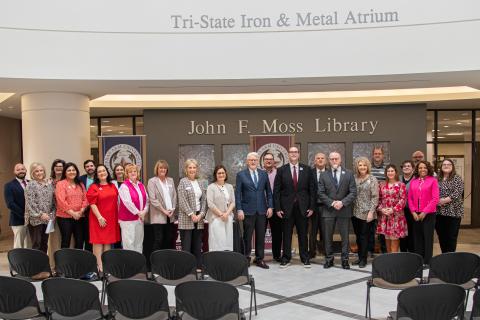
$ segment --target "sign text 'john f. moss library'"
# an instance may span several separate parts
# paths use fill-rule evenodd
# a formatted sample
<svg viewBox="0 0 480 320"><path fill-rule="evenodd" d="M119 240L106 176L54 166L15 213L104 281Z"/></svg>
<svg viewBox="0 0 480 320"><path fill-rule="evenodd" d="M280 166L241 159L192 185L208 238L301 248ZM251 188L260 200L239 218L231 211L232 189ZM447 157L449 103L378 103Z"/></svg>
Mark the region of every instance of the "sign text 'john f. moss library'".
<svg viewBox="0 0 480 320"><path fill-rule="evenodd" d="M353 27L392 24L400 22L399 11L379 11L372 9L363 12L348 10L350 11L334 11L326 13L306 12L284 13L279 13L275 16L254 16L247 14L240 14L237 16L216 16L205 14L200 15L190 14L170 14L170 25L173 30L192 31L252 31L288 29L290 30L310 28L327 27Z"/></svg>

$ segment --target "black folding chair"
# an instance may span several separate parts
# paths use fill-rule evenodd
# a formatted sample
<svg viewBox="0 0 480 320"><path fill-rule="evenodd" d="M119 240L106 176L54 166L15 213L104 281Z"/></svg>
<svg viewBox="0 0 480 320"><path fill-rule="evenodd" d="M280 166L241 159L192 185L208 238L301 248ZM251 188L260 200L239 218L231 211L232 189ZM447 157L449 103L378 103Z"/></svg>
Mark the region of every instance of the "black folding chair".
<svg viewBox="0 0 480 320"><path fill-rule="evenodd" d="M166 289L163 285L151 281L135 280L118 280L107 285L108 304L111 316L115 319L142 319L161 320L170 318L170 312L168 302L168 293Z"/></svg>
<svg viewBox="0 0 480 320"><path fill-rule="evenodd" d="M372 277L367 282L367 292L365 317L371 318L371 300L370 292L372 287L377 287L382 289L395 290L401 290L406 288L418 286L422 282L423 263L423 259L419 254L404 252L394 253L383 254L375 257L372 263Z"/></svg>
<svg viewBox="0 0 480 320"><path fill-rule="evenodd" d="M8 257L10 273L12 277L20 277L29 281L40 281L52 276L48 255L42 251L33 249L19 248L9 250Z"/></svg>
<svg viewBox="0 0 480 320"><path fill-rule="evenodd" d="M177 319L195 319L202 320L225 319L240 319L239 298L238 290L230 284L216 281L191 281L180 284L175 287L176 305L176 315Z"/></svg>
<svg viewBox="0 0 480 320"><path fill-rule="evenodd" d="M390 312L389 319L433 320L443 320L462 319L464 310L465 292L460 286L452 284L429 284L420 286L408 288L401 291L397 298L397 312Z"/></svg>
<svg viewBox="0 0 480 320"><path fill-rule="evenodd" d="M18 278L0 276L0 318L8 320L12 319L29 319L43 316L44 314L41 310L38 302L34 285L28 281Z"/></svg>
<svg viewBox="0 0 480 320"><path fill-rule="evenodd" d="M480 265L480 257L476 254L465 252L451 252L442 254L432 257L428 276L428 283L432 284L445 283L455 284L460 286L467 292L466 297L465 306L467 305L470 291L472 289L477 285L473 279L479 277L477 272Z"/></svg>
<svg viewBox="0 0 480 320"><path fill-rule="evenodd" d="M103 253L102 255L103 273L104 271L102 282L102 297L101 301L104 305L105 297L105 289L107 284L122 279L131 279L148 280L145 257L140 253L132 250L118 249L113 249Z"/></svg>
<svg viewBox="0 0 480 320"><path fill-rule="evenodd" d="M45 311L49 319L53 320L57 319L82 320L103 319L107 317L100 303L98 288L92 284L81 280L64 278L59 278L48 279L42 282L42 290L44 297Z"/></svg>
<svg viewBox="0 0 480 320"><path fill-rule="evenodd" d="M248 269L248 262L242 254L236 252L224 251L213 251L204 253L203 257L204 267L204 274L206 274L214 280L225 282L234 286L249 285L251 293L250 300L249 319L251 319L252 311L252 301L254 301L255 311L255 315L257 315L257 305L256 298L255 281L252 275L249 274Z"/></svg>
<svg viewBox="0 0 480 320"><path fill-rule="evenodd" d="M174 286L187 281L197 280L196 263L196 259L194 255L188 252L169 249L162 250L158 250L152 253L150 257L151 266L152 280L164 285L169 285Z"/></svg>
<svg viewBox="0 0 480 320"><path fill-rule="evenodd" d="M91 280L86 278L87 275L91 273L95 273L97 281L99 278L96 257L90 252L86 250L77 249L69 248L64 248L59 250L54 253L56 275L59 276L69 278L85 280Z"/></svg>
<svg viewBox="0 0 480 320"><path fill-rule="evenodd" d="M473 320L480 320L480 296L479 289L477 289L474 294L473 296L473 300L472 307L471 311L465 312L464 319Z"/></svg>

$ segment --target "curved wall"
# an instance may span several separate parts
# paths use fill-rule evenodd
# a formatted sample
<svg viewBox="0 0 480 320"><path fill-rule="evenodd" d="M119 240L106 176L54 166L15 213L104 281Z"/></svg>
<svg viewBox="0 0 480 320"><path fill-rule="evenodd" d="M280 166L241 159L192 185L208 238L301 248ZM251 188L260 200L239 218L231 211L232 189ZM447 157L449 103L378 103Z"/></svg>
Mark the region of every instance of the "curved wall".
<svg viewBox="0 0 480 320"><path fill-rule="evenodd" d="M19 0L4 2L0 6L0 40L2 44L0 64L0 78L140 80L237 79L352 76L480 70L480 43L476 40L480 30L480 2L476 0L456 2L443 0L405 1L364 0L326 1L278 1L274 0L254 1L121 1L115 0L93 1L34 1ZM281 14L288 18L289 25L282 25Z"/></svg>

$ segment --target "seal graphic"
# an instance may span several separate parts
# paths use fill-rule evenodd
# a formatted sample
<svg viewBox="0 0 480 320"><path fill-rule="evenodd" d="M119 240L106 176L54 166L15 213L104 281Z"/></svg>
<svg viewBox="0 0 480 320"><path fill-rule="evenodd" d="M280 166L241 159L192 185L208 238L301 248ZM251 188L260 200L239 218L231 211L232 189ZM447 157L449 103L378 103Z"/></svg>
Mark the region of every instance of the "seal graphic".
<svg viewBox="0 0 480 320"><path fill-rule="evenodd" d="M106 165L111 173L113 169L117 164L124 166L129 163L137 165L137 167L142 168L142 159L140 154L135 148L130 145L124 144L118 144L108 149L105 155L104 160L105 165Z"/></svg>
<svg viewBox="0 0 480 320"><path fill-rule="evenodd" d="M260 156L259 163L260 161L260 165L263 169L263 164L264 160L263 160L265 153L269 152L273 154L275 163L275 167L278 168L286 163L287 163L288 156L288 152L285 148L285 147L279 144L275 143L267 143L259 148L257 152Z"/></svg>

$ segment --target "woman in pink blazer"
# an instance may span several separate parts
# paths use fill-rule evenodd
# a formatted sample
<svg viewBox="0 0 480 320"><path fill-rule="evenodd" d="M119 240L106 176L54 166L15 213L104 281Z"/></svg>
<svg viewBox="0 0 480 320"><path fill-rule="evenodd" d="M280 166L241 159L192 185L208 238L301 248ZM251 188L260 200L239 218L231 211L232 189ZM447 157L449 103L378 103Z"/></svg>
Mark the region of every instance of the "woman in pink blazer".
<svg viewBox="0 0 480 320"><path fill-rule="evenodd" d="M428 266L433 253L433 239L435 223L435 217L438 201L439 203L439 189L437 180L434 176L434 170L428 161L420 161L416 166L414 173L415 177L411 182L408 194L408 203L414 221L413 230L415 252L421 255L424 260L424 265Z"/></svg>

